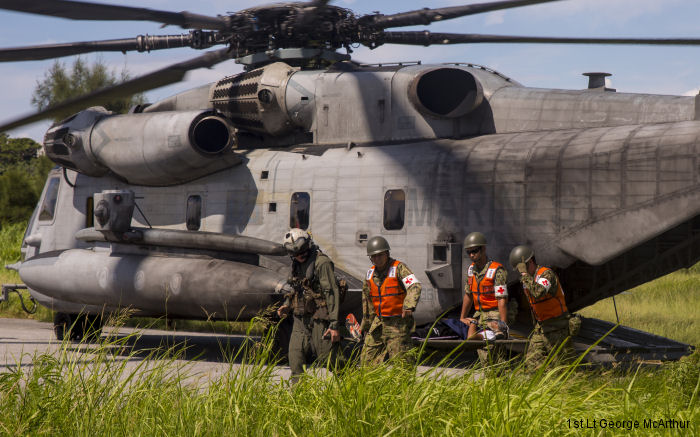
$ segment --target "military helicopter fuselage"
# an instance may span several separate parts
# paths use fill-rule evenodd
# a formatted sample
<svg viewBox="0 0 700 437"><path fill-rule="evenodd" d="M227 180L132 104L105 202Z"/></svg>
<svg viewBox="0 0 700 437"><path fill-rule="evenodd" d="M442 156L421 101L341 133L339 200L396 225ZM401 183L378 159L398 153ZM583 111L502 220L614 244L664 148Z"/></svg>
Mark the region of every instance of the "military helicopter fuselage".
<svg viewBox="0 0 700 437"><path fill-rule="evenodd" d="M531 243L541 264L555 267L561 277L569 307L573 311L679 268L687 267L700 260L700 130L696 98L616 93L601 87L572 91L528 88L491 69L469 64L422 65L418 64L360 65L344 61L322 70L305 70L277 62L191 90L121 116L94 107L51 127L45 138L46 155L69 171L52 171L25 237L20 275L40 303L62 312L99 311L127 306L149 315L190 318L249 318L282 298L290 262L278 244L288 227L308 228L319 247L333 259L337 270L353 281L345 310L357 311L361 285L369 265L364 244L376 234L389 240L392 256L407 263L424 286L415 315L417 323L428 323L461 303L467 264L460 242L472 230L488 235L488 257L506 264L508 251L517 244ZM96 193L133 191L137 207L130 225L140 236L127 238L94 231ZM511 271L508 286L517 289L518 279ZM251 238L238 245L231 237Z"/></svg>
<svg viewBox="0 0 700 437"><path fill-rule="evenodd" d="M0 132L43 119L76 114L53 125L44 137L45 154L60 166L50 174L21 246L25 258L14 266L36 300L58 312L55 327L60 338L78 313L98 314L126 307L144 315L184 318L249 319L287 294L290 260L280 242L290 226L306 229L351 285L342 312L360 311L360 291L370 263L366 256L366 241L377 234L388 239L392 256L408 264L424 287L414 316L418 324L428 323L460 306L468 263L460 244L468 233L478 231L488 236L487 256L504 264L513 245L531 244L540 264L555 268L561 281L569 310L573 311L700 260L700 103L693 97L617 93L605 87L605 73L591 73L587 90L531 89L489 68L465 63L422 65L418 63L362 65L349 57L358 43L373 49L385 43L420 46L483 43L700 45L699 39L541 37L389 30L561 0L504 0L386 14L359 15L324 0L271 4L215 16L68 0L6 1L0 9L78 20L148 21L187 28L189 33L0 49L0 62L37 60L102 51L154 51L186 46L196 50L227 46L1 124ZM246 66L246 71L118 115L96 105L179 82L187 72L233 59ZM508 285L511 298L520 301L520 321L530 319L516 276L511 270ZM636 332L607 343L615 347L658 344ZM653 359L671 357L668 341L652 348ZM687 345L676 344L673 353L687 354ZM593 343L609 328L588 337Z"/></svg>

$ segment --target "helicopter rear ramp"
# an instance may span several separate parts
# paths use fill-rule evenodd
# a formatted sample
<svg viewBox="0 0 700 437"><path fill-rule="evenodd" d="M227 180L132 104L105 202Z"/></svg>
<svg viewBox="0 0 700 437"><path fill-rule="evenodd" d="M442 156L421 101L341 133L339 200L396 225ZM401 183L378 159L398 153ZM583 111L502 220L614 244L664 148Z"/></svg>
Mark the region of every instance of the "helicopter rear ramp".
<svg viewBox="0 0 700 437"><path fill-rule="evenodd" d="M574 340L574 348L581 353L591 347L585 361L604 364L650 362L657 361L674 361L693 352L693 346L679 342L643 331L620 325L614 323L592 318L584 318L581 330ZM612 330L609 335L604 335Z"/></svg>

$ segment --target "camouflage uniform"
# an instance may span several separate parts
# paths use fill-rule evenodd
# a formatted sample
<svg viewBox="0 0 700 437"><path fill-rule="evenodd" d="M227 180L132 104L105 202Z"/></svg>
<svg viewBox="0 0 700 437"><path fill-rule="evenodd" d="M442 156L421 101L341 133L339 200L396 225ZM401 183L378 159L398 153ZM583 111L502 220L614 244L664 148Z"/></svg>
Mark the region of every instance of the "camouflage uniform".
<svg viewBox="0 0 700 437"><path fill-rule="evenodd" d="M320 293L326 301L326 307L319 307L315 305L312 313L307 307L304 311L288 297L284 304L292 307L293 314L293 326L290 340L288 356L293 379L303 372L309 354L313 354L316 358L316 362L324 364L328 363L331 369L335 369L342 364L343 356L340 347L340 342L332 343L330 337L322 338L327 329L338 330L339 296L339 291L336 283L332 261L316 247L312 247L310 256L303 264L294 260L292 268L292 276L298 278L310 278L310 288L316 293Z"/></svg>
<svg viewBox="0 0 700 437"><path fill-rule="evenodd" d="M497 347L491 344L477 350L480 361L482 365L487 365L491 362L501 362L506 360L505 352L502 347ZM475 311L473 318L478 319L478 329L488 329L488 321L495 320L500 320L500 313L498 309L486 311ZM503 267L498 267L494 275L494 286L507 285L507 273ZM487 273L491 260L489 260L484 265L480 271L478 271L474 263L474 280L481 281ZM517 304L513 308L510 304L508 308L507 324L512 324L517 313ZM465 286L465 293L471 293L468 280ZM497 299L508 299L507 295L503 297L497 297ZM474 302L473 296L472 301Z"/></svg>
<svg viewBox="0 0 700 437"><path fill-rule="evenodd" d="M526 353L525 362L527 370L533 370L543 364L551 351L555 350L563 343L559 357L560 361L570 361L575 355L570 339L569 324L569 312L540 322L536 321ZM536 282L533 276L527 274L521 275L521 281L526 292L534 299L539 299L548 294L552 296L556 294L559 285L557 275L549 268L541 276L551 284L548 291L543 285Z"/></svg>
<svg viewBox="0 0 700 437"><path fill-rule="evenodd" d="M362 319L361 330L364 335L364 344L361 354L361 363L382 363L387 353L389 358L400 356L410 362L410 358L405 354L412 348L410 334L414 328L414 321L413 316L403 317L399 316L391 317L381 317L376 314L370 295L369 283L365 281L362 292L363 315ZM403 304L403 309L414 310L420 297L421 285L418 281L407 288ZM394 260L390 257L386 267L381 273L377 268L372 278L377 287L381 287ZM403 288L403 279L411 275L411 270L403 263L399 263L397 267L397 278Z"/></svg>

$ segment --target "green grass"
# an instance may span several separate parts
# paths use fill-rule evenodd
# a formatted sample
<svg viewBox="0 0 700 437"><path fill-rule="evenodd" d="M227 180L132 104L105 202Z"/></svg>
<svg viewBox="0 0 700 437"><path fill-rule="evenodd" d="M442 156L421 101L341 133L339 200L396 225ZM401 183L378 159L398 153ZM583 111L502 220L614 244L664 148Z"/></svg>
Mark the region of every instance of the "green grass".
<svg viewBox="0 0 700 437"><path fill-rule="evenodd" d="M624 325L700 347L700 263L689 269L683 269L642 285L615 297L620 324ZM580 311L581 315L616 322L615 309L612 298L608 298Z"/></svg>
<svg viewBox="0 0 700 437"><path fill-rule="evenodd" d="M0 284L17 283L22 283L21 279L16 271L3 269L6 264L12 264L20 260L20 251L21 243L26 227L26 223L21 223L5 224L0 229ZM52 312L45 307L39 306L35 314L28 314L22 309L19 296L15 293L11 293L9 297L9 301L0 303L0 317L13 318L30 318L42 321L51 321L53 318ZM21 293L25 303L28 307L32 305L29 301L29 293L25 291Z"/></svg>
<svg viewBox="0 0 700 437"><path fill-rule="evenodd" d="M31 366L17 365L0 374L0 433L4 435L67 435L220 436L224 435L277 436L337 435L342 436L471 436L607 435L607 429L577 429L572 421L638 421L642 428L644 419L687 421L689 428L671 435L696 435L700 429L700 354L696 354L652 372L638 369L625 373L617 371L579 371L572 367L554 367L529 376L518 369L499 377L480 378L477 370L467 370L465 375L448 377L419 373L413 368L386 365L361 368L349 366L340 377L305 375L295 387L277 377L269 359L269 343L258 345L251 342L232 354L231 361L243 362L242 368L231 365L226 373L206 386L188 384L189 369L176 361L180 352L175 348L152 352L153 361L146 362L124 347L129 339L106 339L92 354L67 345L56 356L36 355ZM629 435L663 435L660 430L639 429L612 433ZM122 353L122 359L114 359L115 348Z"/></svg>
<svg viewBox="0 0 700 437"><path fill-rule="evenodd" d="M20 258L20 250L22 238L26 227L26 223L16 223L10 224L0 225L0 282L4 283L13 282L20 282L19 276L17 272L5 270L4 265L17 262Z"/></svg>

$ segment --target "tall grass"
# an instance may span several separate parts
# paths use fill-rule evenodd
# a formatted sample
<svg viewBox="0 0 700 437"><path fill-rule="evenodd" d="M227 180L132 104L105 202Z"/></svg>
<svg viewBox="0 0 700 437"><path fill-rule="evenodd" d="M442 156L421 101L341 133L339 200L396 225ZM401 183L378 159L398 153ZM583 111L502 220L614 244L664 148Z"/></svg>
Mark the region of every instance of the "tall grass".
<svg viewBox="0 0 700 437"><path fill-rule="evenodd" d="M313 435L364 436L467 435L520 436L606 434L610 430L601 428L600 419L623 425L636 419L642 428L644 420L674 420L685 425L684 435L696 435L700 427L698 400L700 381L700 355L696 354L653 373L638 369L626 374L614 373L577 372L574 367L555 367L529 376L517 370L497 377L480 378L477 370L468 370L463 375L450 376L433 371L426 373L405 366L349 367L339 376L309 372L294 387L278 376L269 359L269 342L259 346L249 342L231 355L227 372L204 387L191 384L192 370L177 361L180 352L176 347L150 353L154 361L145 361L127 348L130 339L108 338L90 353L65 344L58 355L35 355L30 366L21 363L0 375L0 433L7 435L65 435L78 436L115 435L172 436L244 435L248 436ZM576 421L598 422L597 428L585 430L575 427ZM660 430L638 429L632 435L658 434Z"/></svg>
<svg viewBox="0 0 700 437"><path fill-rule="evenodd" d="M20 251L22 239L26 228L26 223L22 223L4 224L0 230L0 284L7 283L22 283L17 271L7 270L3 267L7 264L13 264L20 260L21 253ZM9 297L9 301L0 303L0 317L27 318L31 318L43 321L48 321L52 320L52 312L45 307L39 306L35 314L28 314L22 308L18 294L12 293ZM26 306L32 306L29 302L29 293L25 291L21 292Z"/></svg>
<svg viewBox="0 0 700 437"><path fill-rule="evenodd" d="M20 260L20 249L23 235L26 227L26 222L9 224L0 225L0 282L19 282L19 276L17 272L5 270L3 265L15 263Z"/></svg>
<svg viewBox="0 0 700 437"><path fill-rule="evenodd" d="M582 310L581 314L588 317L593 317L616 322L615 307L621 324L694 345L700 346L700 263L689 269L683 269L642 285L615 297L614 302L612 298L602 300L593 305Z"/></svg>

